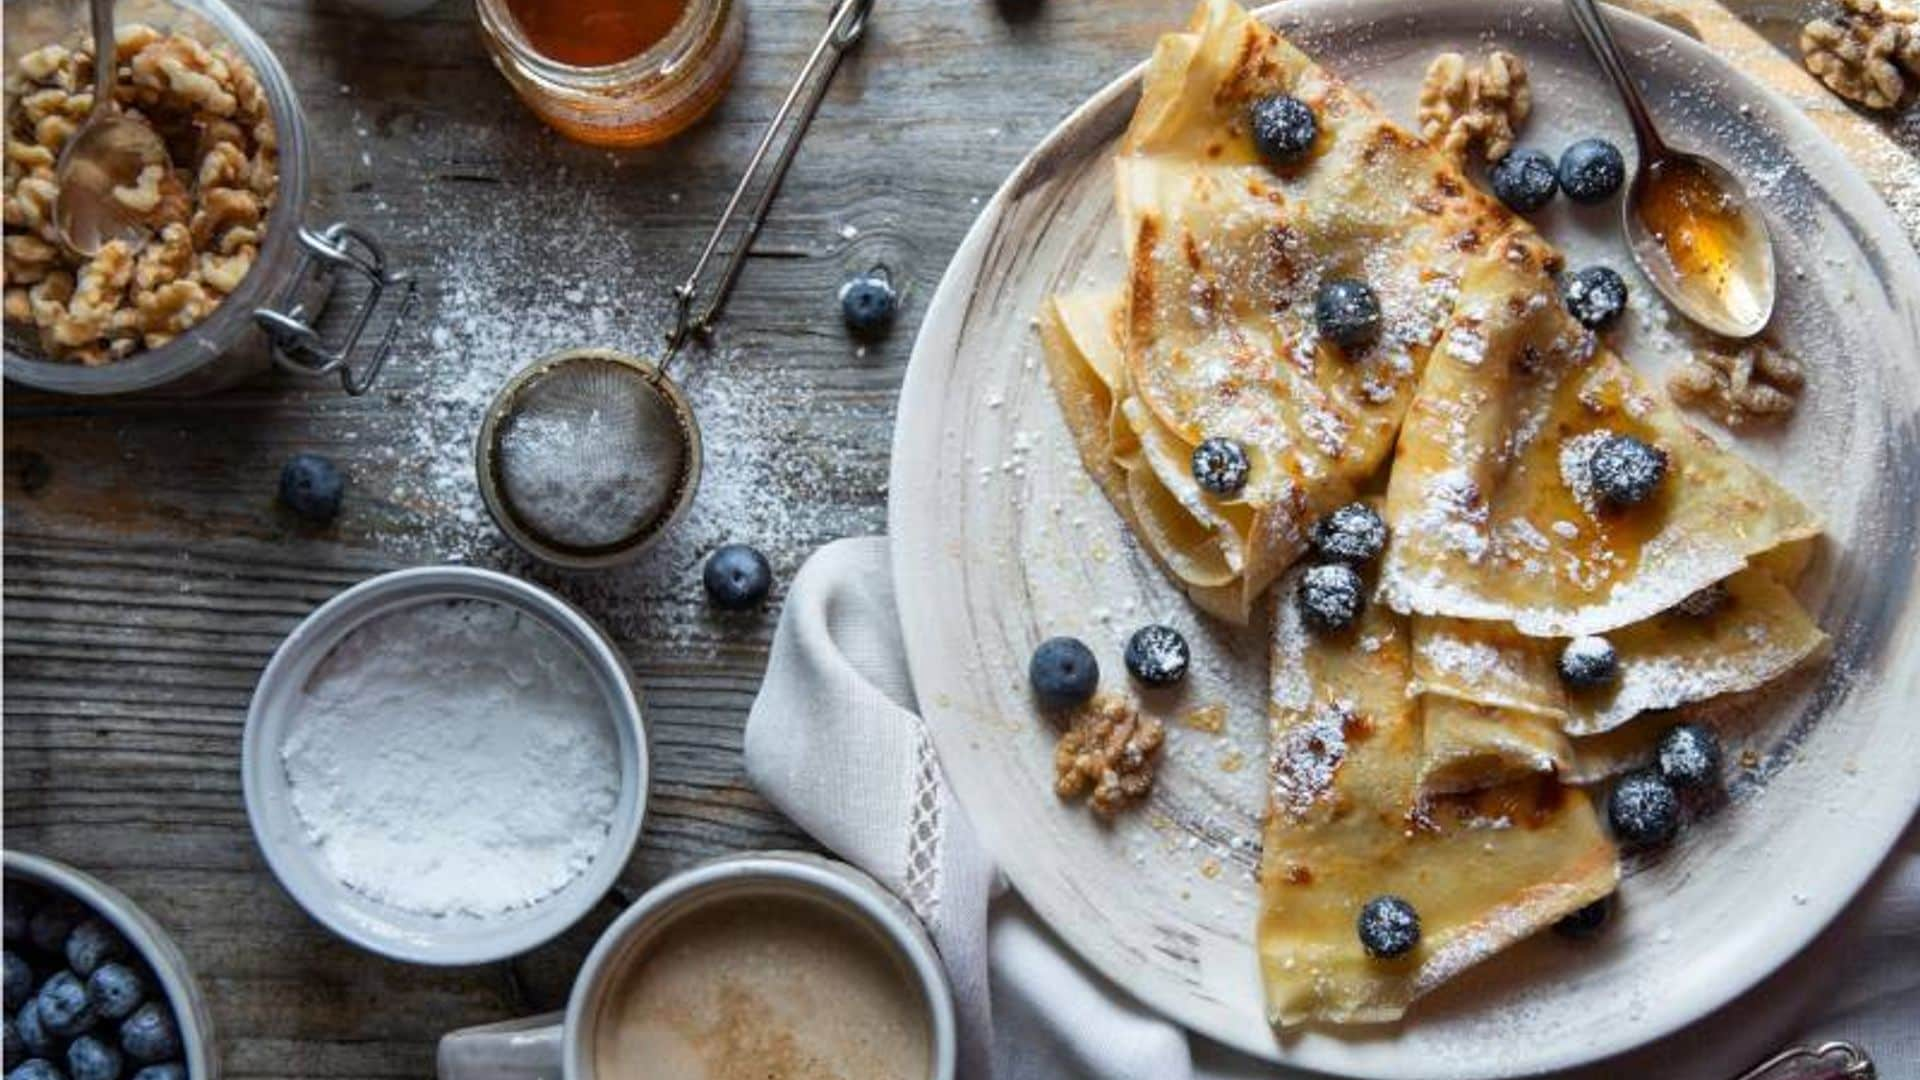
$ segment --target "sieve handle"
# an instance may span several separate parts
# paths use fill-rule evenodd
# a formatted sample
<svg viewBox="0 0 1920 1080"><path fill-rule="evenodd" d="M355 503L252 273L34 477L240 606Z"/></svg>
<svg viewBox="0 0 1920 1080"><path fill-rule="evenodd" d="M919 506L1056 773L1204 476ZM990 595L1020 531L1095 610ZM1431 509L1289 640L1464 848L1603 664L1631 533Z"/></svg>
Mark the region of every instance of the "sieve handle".
<svg viewBox="0 0 1920 1080"><path fill-rule="evenodd" d="M741 271L744 259L766 218L769 207L814 116L842 56L863 35L874 0L837 0L827 27L770 122L693 269L684 282L675 289L676 319L658 366L663 371L691 336L705 332L720 312ZM797 114L797 118L772 161L770 173L755 200L743 232L728 255L709 296L695 311L702 281L741 206L789 117Z"/></svg>

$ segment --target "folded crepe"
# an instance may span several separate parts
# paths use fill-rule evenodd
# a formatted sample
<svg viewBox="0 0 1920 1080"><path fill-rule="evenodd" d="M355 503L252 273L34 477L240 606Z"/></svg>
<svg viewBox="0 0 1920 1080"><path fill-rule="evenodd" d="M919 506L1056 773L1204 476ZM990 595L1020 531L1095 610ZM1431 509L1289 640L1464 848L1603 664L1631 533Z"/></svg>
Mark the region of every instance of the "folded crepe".
<svg viewBox="0 0 1920 1080"><path fill-rule="evenodd" d="M1116 163L1116 189L1129 265L1127 282L1117 298L1057 298L1043 314L1050 368L1086 465L1146 545L1206 611L1245 622L1255 599L1304 550L1309 523L1350 498L1386 461L1431 345L1453 303L1463 266L1519 220L1468 184L1450 161L1386 119L1370 103L1228 0L1203 0L1187 31L1161 39ZM1308 161L1280 170L1259 159L1245 120L1252 101L1284 91L1309 102L1319 119L1320 138ZM1347 350L1321 339L1312 313L1319 285L1343 276L1366 280L1382 304L1383 330L1372 344ZM1193 447L1212 436L1234 439L1249 453L1250 481L1231 497L1204 492L1190 475Z"/></svg>
<svg viewBox="0 0 1920 1080"><path fill-rule="evenodd" d="M1612 891L1618 880L1617 858L1586 795L1547 772L1459 794L1423 793L1418 779L1425 724L1420 697L1408 691L1412 668L1408 622L1381 603L1370 606L1353 632L1318 636L1305 628L1292 602L1279 603L1272 668L1270 810L1264 833L1258 948L1273 1023L1370 1022L1397 1019L1411 1002L1461 970ZM1354 923L1367 900L1387 893L1411 902L1421 920L1421 941L1410 954L1386 961L1366 954Z"/></svg>
<svg viewBox="0 0 1920 1080"><path fill-rule="evenodd" d="M1496 258L1475 261L1462 284L1462 296L1425 368L1400 438L1388 487L1387 518L1393 537L1382 576L1389 603L1406 612L1508 623L1525 636L1557 637L1602 633L1650 619L1782 545L1814 536L1821 528L1816 517L1778 483L1683 422L1674 407L1566 313L1553 290L1551 253L1531 235L1515 234L1501 241ZM1610 507L1589 490L1586 459L1608 433L1629 435L1652 445L1667 457L1667 474L1650 499L1636 506ZM1620 718L1616 710L1590 722L1601 727Z"/></svg>

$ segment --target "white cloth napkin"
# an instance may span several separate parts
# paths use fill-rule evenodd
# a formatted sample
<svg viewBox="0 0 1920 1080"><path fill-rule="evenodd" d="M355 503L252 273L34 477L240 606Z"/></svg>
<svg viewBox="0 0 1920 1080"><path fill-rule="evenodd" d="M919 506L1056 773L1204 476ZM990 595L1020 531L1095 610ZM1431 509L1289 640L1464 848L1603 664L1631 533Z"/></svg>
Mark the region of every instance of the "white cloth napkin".
<svg viewBox="0 0 1920 1080"><path fill-rule="evenodd" d="M840 540L816 552L793 581L744 738L747 772L760 791L815 838L895 891L924 921L948 968L959 1010L962 1077L1031 1080L1083 1077L1117 1080L1200 1080L1307 1075L1237 1055L1144 1009L1062 946L1001 879L945 782L914 699L898 625L885 538ZM1920 1080L1920 850L1911 831L1901 850L1834 928L1765 984L1685 1032L1583 1075L1728 1078L1804 1032L1803 1040L1850 1039L1868 1048L1889 1080Z"/></svg>

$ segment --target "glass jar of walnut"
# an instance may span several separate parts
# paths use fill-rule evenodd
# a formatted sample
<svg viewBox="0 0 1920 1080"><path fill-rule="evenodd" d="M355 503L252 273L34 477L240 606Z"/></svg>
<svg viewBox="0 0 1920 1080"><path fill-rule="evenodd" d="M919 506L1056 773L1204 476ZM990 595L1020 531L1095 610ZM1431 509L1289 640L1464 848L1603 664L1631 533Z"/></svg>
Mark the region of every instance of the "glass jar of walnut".
<svg viewBox="0 0 1920 1080"><path fill-rule="evenodd" d="M475 0L484 39L496 65L522 99L541 119L572 139L604 146L637 146L660 142L685 129L712 109L727 88L744 49L744 0L633 0L613 5L601 0Z"/></svg>
<svg viewBox="0 0 1920 1080"><path fill-rule="evenodd" d="M177 177L157 168L124 196L156 211L151 239L84 259L66 250L45 220L52 200L52 160L92 103L85 89L93 61L84 5L45 0L6 0L6 378L36 388L79 394L110 394L148 390L196 394L228 385L275 362L304 374L337 376L351 393L364 390L383 361L401 310L378 343L360 344L383 292L409 307L412 283L388 270L378 242L347 225L308 229L311 157L306 120L286 74L264 42L221 0L117 0L122 104L142 113L169 142ZM343 273L370 281L330 348L311 327Z"/></svg>

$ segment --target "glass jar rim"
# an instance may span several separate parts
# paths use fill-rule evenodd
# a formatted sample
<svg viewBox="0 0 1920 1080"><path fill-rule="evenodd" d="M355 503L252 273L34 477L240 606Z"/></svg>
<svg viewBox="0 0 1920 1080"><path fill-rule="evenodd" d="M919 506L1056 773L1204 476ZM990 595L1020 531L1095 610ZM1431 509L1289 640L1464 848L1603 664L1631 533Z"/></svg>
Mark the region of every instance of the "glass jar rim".
<svg viewBox="0 0 1920 1080"><path fill-rule="evenodd" d="M76 394L115 394L156 388L181 379L229 352L254 325L254 310L274 304L283 288L294 283L288 274L300 261L296 239L308 199L310 161L305 117L290 79L273 52L245 20L222 0L120 0L115 17L148 20L165 29L192 29L190 19L202 20L252 67L266 95L275 129L280 176L274 202L268 213L258 257L237 288L223 298L208 317L168 343L95 368L67 361L30 357L5 350L5 377L35 388Z"/></svg>
<svg viewBox="0 0 1920 1080"><path fill-rule="evenodd" d="M634 56L606 65L575 65L555 60L535 48L503 0L475 0L484 30L506 50L528 75L566 90L619 90L650 78L670 76L678 65L711 36L712 28L722 22L734 0L686 0L681 15L666 35Z"/></svg>

